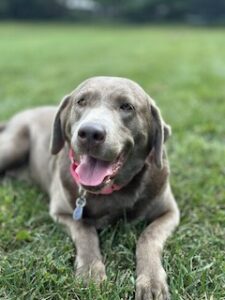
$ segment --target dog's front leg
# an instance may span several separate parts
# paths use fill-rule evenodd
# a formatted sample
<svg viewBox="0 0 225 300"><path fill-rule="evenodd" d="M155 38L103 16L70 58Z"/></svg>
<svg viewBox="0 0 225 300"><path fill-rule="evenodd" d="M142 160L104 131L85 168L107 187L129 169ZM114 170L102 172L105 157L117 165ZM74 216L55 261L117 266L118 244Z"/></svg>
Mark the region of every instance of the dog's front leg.
<svg viewBox="0 0 225 300"><path fill-rule="evenodd" d="M137 266L136 299L137 300L169 300L169 293L167 284L166 279L166 274L161 263L161 255L165 241L179 222L179 213L175 201L173 207L158 218L149 225L144 231L141 235L138 241L136 250Z"/></svg>
<svg viewBox="0 0 225 300"><path fill-rule="evenodd" d="M96 229L92 226L85 224L81 221L74 221L70 215L66 214L58 214L54 215L54 219L68 228L71 236L75 244L77 252L75 264L76 271L76 275L87 283L91 279L96 282L100 282L106 279L105 267L102 261L99 245L98 235Z"/></svg>

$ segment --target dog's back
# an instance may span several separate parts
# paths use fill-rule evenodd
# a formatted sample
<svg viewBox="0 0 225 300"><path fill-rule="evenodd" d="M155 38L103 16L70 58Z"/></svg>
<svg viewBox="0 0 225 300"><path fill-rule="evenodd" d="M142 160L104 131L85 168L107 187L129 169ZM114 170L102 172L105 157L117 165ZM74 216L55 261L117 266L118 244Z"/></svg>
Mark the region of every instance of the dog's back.
<svg viewBox="0 0 225 300"><path fill-rule="evenodd" d="M29 175L28 177L32 179L46 191L48 188L51 179L49 171L49 162L51 158L49 147L52 124L56 109L55 107L45 106L47 107L40 107L24 111L17 114L10 120L6 123L1 125L0 136L0 143L1 147L0 154L0 173L7 171L14 176L20 178L24 178L24 172L25 168Z"/></svg>

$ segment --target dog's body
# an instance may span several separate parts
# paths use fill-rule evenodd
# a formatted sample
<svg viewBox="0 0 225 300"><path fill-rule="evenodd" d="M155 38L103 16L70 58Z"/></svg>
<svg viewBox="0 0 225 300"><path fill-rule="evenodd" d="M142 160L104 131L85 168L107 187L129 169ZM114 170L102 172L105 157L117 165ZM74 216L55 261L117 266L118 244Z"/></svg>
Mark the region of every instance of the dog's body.
<svg viewBox="0 0 225 300"><path fill-rule="evenodd" d="M51 107L39 108L23 112L17 115L4 125L0 126L0 173L13 169L19 177L24 176L21 172L15 171L19 163L27 162L26 175L39 185L50 195L50 213L53 219L67 226L76 245L77 252L76 265L77 274L87 280L90 276L96 281L100 281L106 278L105 269L101 256L96 229L101 228L115 221L125 213L128 220L144 219L151 223L141 235L137 244L137 287L136 300L163 299L169 299L165 272L161 264L161 252L165 241L179 222L179 212L168 182L169 168L163 144L166 140L170 133L169 127L165 124L154 102L138 85L131 81L122 78L96 77L86 81L62 101L60 108ZM72 215L76 205L76 199L79 194L77 185L70 173L71 163L69 152L72 147L79 184L86 193L86 203L81 220L73 220ZM118 190L110 193L104 193L104 189L114 184L118 186ZM49 143L52 135L51 147L53 155L49 152Z"/></svg>

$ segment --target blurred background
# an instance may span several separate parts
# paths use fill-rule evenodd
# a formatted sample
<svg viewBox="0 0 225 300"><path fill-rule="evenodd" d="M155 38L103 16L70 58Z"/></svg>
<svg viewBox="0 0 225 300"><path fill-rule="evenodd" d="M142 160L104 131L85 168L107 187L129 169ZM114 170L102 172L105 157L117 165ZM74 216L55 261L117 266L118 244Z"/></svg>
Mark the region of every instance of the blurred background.
<svg viewBox="0 0 225 300"><path fill-rule="evenodd" d="M95 21L105 20L113 22L117 21L124 22L146 23L147 22L182 22L192 24L225 24L225 1L223 0L163 0L29 0L1 0L0 5L0 18L4 19L29 20L53 20L86 21L90 22L90 20Z"/></svg>

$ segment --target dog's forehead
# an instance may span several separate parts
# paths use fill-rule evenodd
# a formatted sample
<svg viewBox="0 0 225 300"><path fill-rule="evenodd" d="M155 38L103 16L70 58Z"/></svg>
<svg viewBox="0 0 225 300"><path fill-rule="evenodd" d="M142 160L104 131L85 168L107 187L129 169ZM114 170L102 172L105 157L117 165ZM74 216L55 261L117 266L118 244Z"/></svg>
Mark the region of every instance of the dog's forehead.
<svg viewBox="0 0 225 300"><path fill-rule="evenodd" d="M126 96L133 95L137 97L137 96L141 98L146 98L146 94L145 92L138 84L131 80L125 78L115 77L95 77L88 79L81 83L74 92L75 94L85 92L91 91L95 92L99 92L104 95Z"/></svg>

